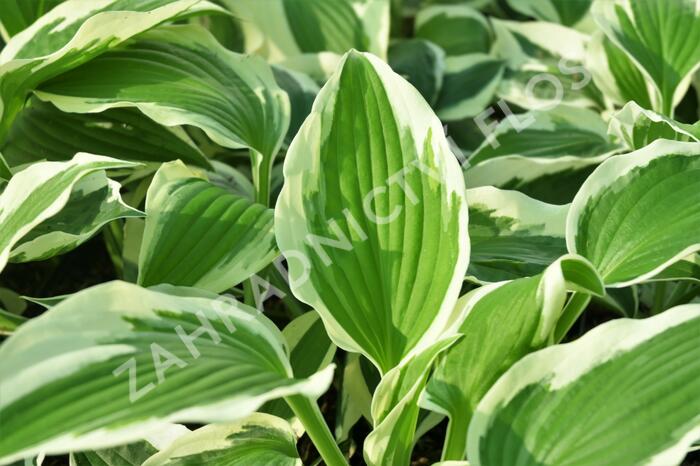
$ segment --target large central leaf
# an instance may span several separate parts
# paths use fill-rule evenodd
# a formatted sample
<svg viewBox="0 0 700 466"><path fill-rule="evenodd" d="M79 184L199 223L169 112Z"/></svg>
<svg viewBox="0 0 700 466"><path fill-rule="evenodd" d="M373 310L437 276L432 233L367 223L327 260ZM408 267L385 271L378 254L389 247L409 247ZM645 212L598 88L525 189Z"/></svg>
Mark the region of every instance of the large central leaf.
<svg viewBox="0 0 700 466"><path fill-rule="evenodd" d="M318 96L313 110L290 147L284 167L285 184L276 208L275 228L279 247L289 262L294 294L320 312L337 346L365 354L385 373L413 349L417 351L433 340L443 325L455 301L468 261L467 208L460 168L445 139L440 123L418 92L374 56L353 51L346 55L340 67Z"/></svg>

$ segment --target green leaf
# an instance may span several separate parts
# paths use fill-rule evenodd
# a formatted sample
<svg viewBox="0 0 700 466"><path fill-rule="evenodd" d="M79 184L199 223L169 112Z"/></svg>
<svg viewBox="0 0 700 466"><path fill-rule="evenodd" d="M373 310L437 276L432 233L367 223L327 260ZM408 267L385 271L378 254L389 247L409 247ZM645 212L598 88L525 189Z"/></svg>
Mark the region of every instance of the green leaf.
<svg viewBox="0 0 700 466"><path fill-rule="evenodd" d="M568 26L573 26L585 16L591 6L592 0L508 0L508 5L515 10L525 15L530 16L543 21L558 23Z"/></svg>
<svg viewBox="0 0 700 466"><path fill-rule="evenodd" d="M369 386L364 374L361 362L363 357L356 353L346 353L345 358L339 402L338 414L336 419L335 436L340 444L349 438L352 429L359 420L364 417L368 422L372 422L371 410L372 396L372 391Z"/></svg>
<svg viewBox="0 0 700 466"><path fill-rule="evenodd" d="M246 40L246 52L262 54L271 62L279 62L285 58L322 52L331 52L342 54L351 49L368 51L385 58L389 39L389 2L385 0L337 0L332 3L322 0L289 1L285 0L269 0L262 2L255 0L222 0L240 21Z"/></svg>
<svg viewBox="0 0 700 466"><path fill-rule="evenodd" d="M332 377L332 366L308 379L294 379L282 338L274 324L254 309L227 298L192 290L165 289L161 291L144 289L124 282L110 282L77 293L25 325L0 346L0 386L3 396L0 402L0 414L4 420L4 436L0 451L0 461L9 461L42 451L48 454L107 447L137 440L164 427L168 423L178 421L200 423L234 421L251 413L267 400L295 394L317 397L327 389Z"/></svg>
<svg viewBox="0 0 700 466"><path fill-rule="evenodd" d="M692 442L700 436L700 399L696 396L700 388L700 305L687 305L674 308L655 317L643 320L620 319L599 326L575 342L542 350L526 357L514 365L491 389L480 403L469 429L468 456L473 466L510 466L517 463L545 465L575 464L580 466L651 464L665 465L680 464Z"/></svg>
<svg viewBox="0 0 700 466"><path fill-rule="evenodd" d="M290 105L286 93L278 87L270 67L260 58L241 55L227 50L217 42L209 32L198 26L186 25L160 28L141 35L137 41L123 48L106 53L90 62L45 84L37 94L44 100L49 100L61 110L71 112L97 112L116 107L133 106L157 122L166 126L192 125L202 129L215 143L228 148L250 148L254 175L263 186L269 179L272 162L282 143L289 125Z"/></svg>
<svg viewBox="0 0 700 466"><path fill-rule="evenodd" d="M13 36L25 29L47 12L65 0L7 0L3 2L3 7L0 11L0 32L2 36L6 41Z"/></svg>
<svg viewBox="0 0 700 466"><path fill-rule="evenodd" d="M174 440L190 432L185 426L177 424L173 424L167 426L142 440L128 444L115 447L89 451L75 452L70 454L70 466L141 466L148 459L160 450L170 446Z"/></svg>
<svg viewBox="0 0 700 466"><path fill-rule="evenodd" d="M385 374L411 351L418 351L436 340L456 300L468 263L467 209L461 172L442 131L440 123L418 92L374 56L352 51L345 56L339 69L319 93L312 112L291 144L284 165L285 184L276 205L275 224L277 243L288 259L294 294L319 312L333 341L341 348L364 354Z"/></svg>
<svg viewBox="0 0 700 466"><path fill-rule="evenodd" d="M486 54L475 53L461 56L447 57L445 64L445 76L439 97L435 105L441 119L447 121L454 121L476 116L484 110L492 101L500 84L505 68L503 60L498 59Z"/></svg>
<svg viewBox="0 0 700 466"><path fill-rule="evenodd" d="M229 192L198 177L180 162L171 162L162 166L155 176L146 198L146 222L140 251L138 284L148 286L163 283L200 288L216 292L222 292L250 277L272 261L277 255L273 226L273 214L272 210Z"/></svg>
<svg viewBox="0 0 700 466"><path fill-rule="evenodd" d="M700 122L693 125L684 124L676 121L652 111L644 109L634 102L629 102L623 108L612 115L609 125L609 131L610 135L625 143L630 150L640 149L658 139L700 142Z"/></svg>
<svg viewBox="0 0 700 466"><path fill-rule="evenodd" d="M154 455L145 462L143 466L207 465L212 466L302 466L296 447L296 436L287 422L277 417L261 413L255 413L235 423L208 425L179 437L167 448Z"/></svg>
<svg viewBox="0 0 700 466"><path fill-rule="evenodd" d="M611 42L602 31L598 30L591 37L586 50L585 66L590 72L596 86L602 90L605 95L615 103L621 106L633 100L645 108L652 108L650 93L653 94L653 85L646 80L644 76L627 54Z"/></svg>
<svg viewBox="0 0 700 466"><path fill-rule="evenodd" d="M644 148L631 153L610 158L598 167L582 186L572 204L567 221L567 245L570 252L585 256L597 267L607 286L616 287L627 286L655 276L666 267L700 249L700 144L661 140L657 140Z"/></svg>
<svg viewBox="0 0 700 466"><path fill-rule="evenodd" d="M79 153L69 162L47 162L37 163L18 173L11 179L0 197L0 271L4 268L10 256L11 249L36 227L60 212L69 201L73 188L79 180L92 172L114 168L133 167L133 163L90 154Z"/></svg>
<svg viewBox="0 0 700 466"><path fill-rule="evenodd" d="M121 159L148 162L165 162L176 159L205 168L210 168L211 164L197 147L191 141L183 129L178 127L168 128L156 123L136 109L114 109L99 113L80 114L62 112L52 105L34 98L18 117L11 129L6 142L1 149L12 167L42 160L68 160L76 153L82 151L100 154Z"/></svg>
<svg viewBox="0 0 700 466"><path fill-rule="evenodd" d="M418 39L409 39L393 42L389 49L388 62L392 69L410 82L431 105L435 103L442 87L445 63L445 52L430 41Z"/></svg>
<svg viewBox="0 0 700 466"><path fill-rule="evenodd" d="M449 451L443 451L443 459L462 460L465 454L468 425L479 401L502 374L513 364L525 355L550 343L557 321L567 302L567 291L581 291L603 295L605 291L602 282L593 268L585 259L575 256L564 256L551 265L540 275L479 288L461 298L456 307L458 332L465 336L443 354L420 402L423 407L447 415L450 420L447 436Z"/></svg>
<svg viewBox="0 0 700 466"><path fill-rule="evenodd" d="M29 93L45 81L90 60L109 49L140 33L152 28L165 21L203 13L214 12L220 10L210 3L197 0L102 0L91 2L80 0L69 0L59 5L22 32L14 36L0 52L0 99L3 105L0 109L0 142L4 141L12 123L22 108Z"/></svg>
<svg viewBox="0 0 700 466"><path fill-rule="evenodd" d="M421 351L408 357L400 364L384 375L373 396L371 409L374 429L365 439L363 449L365 462L370 466L397 465L406 465L410 463L413 442L420 410L418 399L427 381L435 359L458 340L460 336L453 336L442 338Z"/></svg>
<svg viewBox="0 0 700 466"><path fill-rule="evenodd" d="M488 54L490 50L492 41L492 33L487 19L477 10L465 4L458 5L432 5L422 9L417 13L415 21L415 36L432 42L442 48L448 56L455 56L475 53Z"/></svg>
<svg viewBox="0 0 700 466"><path fill-rule="evenodd" d="M44 260L57 255L65 253L79 246L97 233L106 224L116 219L143 216L141 212L128 206L122 201L119 191L121 186L116 182L108 179L103 170L83 177L73 187L69 199L59 213L45 220L30 231L12 248L10 262L24 262Z"/></svg>
<svg viewBox="0 0 700 466"><path fill-rule="evenodd" d="M561 105L547 111L535 110L519 115L510 114L499 123L484 123L487 137L471 155L465 173L467 187L494 186L505 189L515 189L543 201L554 203L570 202L580 185L595 166L619 150L618 146L610 141L605 123L597 113L587 109Z"/></svg>
<svg viewBox="0 0 700 466"><path fill-rule="evenodd" d="M517 192L500 190L492 187L468 189L467 196L469 203L469 233L471 244L471 256L467 277L480 283L496 282L535 275L539 273L567 252L565 239L566 219L569 207L543 203Z"/></svg>
<svg viewBox="0 0 700 466"><path fill-rule="evenodd" d="M595 20L611 41L624 51L654 85L657 91L652 97L653 110L670 117L673 117L673 110L685 93L693 73L700 65L700 49L696 46L700 39L700 11L696 0L670 0L661 2L654 0L595 0L591 11Z"/></svg>

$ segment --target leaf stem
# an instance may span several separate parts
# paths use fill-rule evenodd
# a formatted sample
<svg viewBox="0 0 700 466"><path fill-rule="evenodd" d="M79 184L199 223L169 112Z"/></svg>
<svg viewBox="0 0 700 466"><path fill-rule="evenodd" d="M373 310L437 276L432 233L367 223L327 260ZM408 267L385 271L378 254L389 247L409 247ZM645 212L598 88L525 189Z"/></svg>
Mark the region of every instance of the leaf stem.
<svg viewBox="0 0 700 466"><path fill-rule="evenodd" d="M449 418L448 423L444 446L443 448L441 461L461 461L464 459L466 452L467 434L469 422L469 416L465 415L466 416L461 416L457 419Z"/></svg>
<svg viewBox="0 0 700 466"><path fill-rule="evenodd" d="M264 155L250 148L250 156L253 175L253 181L255 188L255 201L269 208L270 200L270 193L271 173L273 157Z"/></svg>
<svg viewBox="0 0 700 466"><path fill-rule="evenodd" d="M305 428L307 433L316 447L320 455L327 466L347 466L348 464L344 456L337 445L324 419L316 402L309 399L301 395L294 395L286 398L285 399L292 410L299 419Z"/></svg>

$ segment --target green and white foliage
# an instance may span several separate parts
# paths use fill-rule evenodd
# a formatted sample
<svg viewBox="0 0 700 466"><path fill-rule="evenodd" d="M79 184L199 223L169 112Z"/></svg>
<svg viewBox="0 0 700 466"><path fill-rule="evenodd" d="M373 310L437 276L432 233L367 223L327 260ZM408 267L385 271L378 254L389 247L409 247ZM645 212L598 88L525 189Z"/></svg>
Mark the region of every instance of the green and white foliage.
<svg viewBox="0 0 700 466"><path fill-rule="evenodd" d="M602 31L598 30L593 33L587 45L585 63L586 68L591 74L594 83L603 92L606 99L616 105L621 106L630 101L634 101L645 108L652 108L651 96L654 92L652 84L646 80L644 76L629 56L606 37Z"/></svg>
<svg viewBox="0 0 700 466"><path fill-rule="evenodd" d="M104 171L97 171L82 178L73 186L68 201L57 214L43 221L21 238L11 250L10 262L24 262L42 260L70 251L96 234L106 223L121 218L142 217L143 213L127 205L122 201L119 190L121 186L116 182L107 178Z"/></svg>
<svg viewBox="0 0 700 466"><path fill-rule="evenodd" d="M20 250L17 254L18 260L50 257L54 248L59 252L75 246L89 237L102 224L112 219L127 215L133 212L120 202L117 185L105 181L105 190L90 188L88 183L76 190L76 194L72 197L73 189L79 181L92 173L115 168L132 167L133 163L95 155L80 153L68 162L44 162L34 164L14 176L5 188L0 197L0 271L11 257L12 249L38 226L38 232L28 237L24 247L20 246ZM52 226L43 223L58 214L73 202L85 203L91 207L94 215L86 215L83 219L84 223L59 226L55 222ZM90 191L99 193L96 198L86 200ZM57 227L62 228L53 235L50 230ZM95 223L96 217L103 223Z"/></svg>
<svg viewBox="0 0 700 466"><path fill-rule="evenodd" d="M415 21L415 37L430 41L443 49L447 56L456 56L477 53L487 54L490 50L493 38L488 21L479 11L465 4L457 4L453 5L430 5L422 9L417 13Z"/></svg>
<svg viewBox="0 0 700 466"><path fill-rule="evenodd" d="M585 259L575 256L563 256L537 276L494 284L479 288L461 298L455 311L459 317L454 323L463 337L442 356L421 400L422 406L448 416L450 420L447 438L449 448L443 452L443 459L458 460L465 457L467 431L470 420L479 402L489 389L508 368L525 355L553 342L556 325L567 304L567 291L574 291L600 295L605 293L602 282L593 268Z"/></svg>
<svg viewBox="0 0 700 466"><path fill-rule="evenodd" d="M70 466L141 466L148 459L159 451L168 447L177 439L190 432L188 428L179 424L171 424L139 441L120 446L96 450L74 452L70 453Z"/></svg>
<svg viewBox="0 0 700 466"><path fill-rule="evenodd" d="M150 0L146 1L132 0L100 0L89 2L81 0L70 0L62 3L11 39L0 53L0 100L3 104L0 110L0 141L4 140L12 122L20 111L28 94L45 81L80 65L136 35L152 28L165 21L218 10L213 4L196 0Z"/></svg>
<svg viewBox="0 0 700 466"><path fill-rule="evenodd" d="M567 245L570 252L579 254L589 259L599 271L607 286L620 287L638 283L654 276L670 265L700 249L700 239L697 235L700 224L700 188L697 175L700 168L700 143L657 140L644 148L627 154L610 158L598 167L582 186L571 206L567 220Z"/></svg>
<svg viewBox="0 0 700 466"><path fill-rule="evenodd" d="M77 152L83 151L128 160L143 162L165 162L176 159L205 168L211 167L210 163L180 127L167 128L155 122L137 110L124 108L109 110L99 113L64 113L51 104L33 98L15 121L1 150L10 165L15 167L43 160L68 160Z"/></svg>
<svg viewBox="0 0 700 466"><path fill-rule="evenodd" d="M603 106L603 96L591 80L590 72L583 66L586 47L589 37L585 34L558 24L546 22L519 22L492 18L491 22L495 36L493 55L507 62L507 69L497 91L498 97L521 108L532 110L552 110L560 104L583 107L597 108Z"/></svg>
<svg viewBox="0 0 700 466"><path fill-rule="evenodd" d="M329 387L333 366L307 379L294 379L281 333L271 322L257 311L232 300L185 290L149 290L123 282L111 282L77 293L22 327L0 347L2 397L0 408L5 433L0 451L0 461L6 462L39 452L58 453L74 450L97 449L130 442L161 429L170 422L221 422L241 419L270 399L297 394L316 397ZM46 419L46 423L32 422L38 418Z"/></svg>
<svg viewBox="0 0 700 466"><path fill-rule="evenodd" d="M341 348L364 354L385 374L412 351L418 352L432 342L442 329L456 300L468 263L467 209L461 172L445 138L440 123L417 91L374 56L351 51L344 57L342 65L321 91L312 111L287 152L284 169L285 183L275 210L275 230L280 251L288 258L294 294L319 312L333 341Z"/></svg>
<svg viewBox="0 0 700 466"><path fill-rule="evenodd" d="M660 139L674 140L690 142L700 142L700 123L692 125L681 123L652 111L642 108L633 101L628 103L611 117L608 131L611 136L622 142L631 150L641 149L655 140Z"/></svg>
<svg viewBox="0 0 700 466"><path fill-rule="evenodd" d="M443 49L445 53L444 76L440 92L434 106L439 117L444 121L454 121L478 115L492 101L504 70L504 61L489 54L492 46L493 36L488 20L478 11L464 3L454 5L430 5L420 10L416 16L416 37L430 41Z"/></svg>
<svg viewBox="0 0 700 466"><path fill-rule="evenodd" d="M246 51L262 55L272 62L276 63L302 55L329 52L336 54L342 54L351 49L371 52L385 58L388 46L389 32L389 2L385 0L339 0L331 2L323 0L306 0L302 2L285 0L269 0L262 2L255 0L223 0L223 2L240 21L244 33Z"/></svg>
<svg viewBox="0 0 700 466"><path fill-rule="evenodd" d="M288 94L291 110L289 127L284 142L287 147L298 131L301 125L310 112L316 96L320 88L312 78L305 74L288 69L275 64L272 68L276 83Z"/></svg>
<svg viewBox="0 0 700 466"><path fill-rule="evenodd" d="M200 288L215 292L222 292L248 278L270 263L277 255L273 226L273 211L248 199L233 194L199 177L180 162L171 162L162 166L153 179L146 198L146 221L140 250L138 283L147 286L163 283Z"/></svg>
<svg viewBox="0 0 700 466"><path fill-rule="evenodd" d="M515 10L523 14L537 19L543 21L558 23L568 26L572 26L581 21L588 11L591 5L593 0L508 0L508 5Z"/></svg>
<svg viewBox="0 0 700 466"><path fill-rule="evenodd" d="M489 283L536 275L540 273L547 267L567 252L565 239L566 219L568 212L568 206L551 205L536 200L516 191L508 191L490 187L468 189L467 196L469 204L469 233L471 244L471 258L467 274L467 278L478 283Z"/></svg>
<svg viewBox="0 0 700 466"><path fill-rule="evenodd" d="M675 107L686 92L693 74L700 65L700 49L696 46L700 39L700 3L696 0L675 0L659 2L651 0L595 0L591 11L598 25L615 45L623 50L655 88L655 92L650 95L654 110L672 118Z"/></svg>
<svg viewBox="0 0 700 466"><path fill-rule="evenodd" d="M441 119L448 121L453 121L476 116L482 112L494 98L505 68L504 61L487 54L475 53L466 55L445 58L445 74L441 91L436 104L436 110Z"/></svg>
<svg viewBox="0 0 700 466"><path fill-rule="evenodd" d="M388 63L395 72L403 77L417 89L429 104L434 105L442 89L445 69L445 51L428 40L418 39L393 42L388 51Z"/></svg>
<svg viewBox="0 0 700 466"><path fill-rule="evenodd" d="M110 108L135 107L156 122L166 126L192 125L201 129L216 143L224 147L250 149L255 178L269 179L272 161L280 147L287 132L290 116L288 95L278 87L270 67L260 58L241 55L224 49L205 29L190 25L163 27L139 36L139 40L119 49L108 52L75 70L57 77L44 85L38 94L41 99L50 101L63 111L84 113L99 112Z"/></svg>
<svg viewBox="0 0 700 466"><path fill-rule="evenodd" d="M540 200L557 203L565 203L570 201L592 168L619 150L618 146L610 141L605 123L597 113L587 109L561 105L548 111L535 110L519 115L510 115L499 123L489 122L484 124L488 135L481 145L470 155L465 173L467 187L494 186L506 189L516 189Z"/></svg>
<svg viewBox="0 0 700 466"><path fill-rule="evenodd" d="M153 455L144 462L142 466L165 466L206 464L212 466L302 466L296 447L296 436L287 422L274 416L260 413L255 413L234 423L208 425L179 437L168 447Z"/></svg>
<svg viewBox="0 0 700 466"><path fill-rule="evenodd" d="M468 456L471 465L509 466L522 460L526 464L557 465L572 462L582 465L679 464L700 433L698 392L700 385L698 375L700 360L700 305L687 305L677 307L655 317L640 321L622 319L603 324L575 342L546 349L525 357L501 377L479 404L469 430Z"/></svg>
<svg viewBox="0 0 700 466"><path fill-rule="evenodd" d="M8 0L3 3L3 8L0 12L0 34L3 40L7 41L13 36L25 29L38 19L64 0Z"/></svg>

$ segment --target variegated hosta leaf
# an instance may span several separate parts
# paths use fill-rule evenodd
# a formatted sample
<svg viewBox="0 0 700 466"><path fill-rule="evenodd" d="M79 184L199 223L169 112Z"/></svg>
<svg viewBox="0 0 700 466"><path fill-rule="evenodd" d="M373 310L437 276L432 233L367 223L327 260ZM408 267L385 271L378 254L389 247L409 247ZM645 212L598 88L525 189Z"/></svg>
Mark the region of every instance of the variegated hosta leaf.
<svg viewBox="0 0 700 466"><path fill-rule="evenodd" d="M436 340L456 300L468 261L467 208L459 165L444 137L440 123L418 92L374 56L353 51L345 56L339 69L319 93L312 112L291 144L284 165L285 183L276 207L275 227L278 246L288 259L294 294L319 312L332 339L340 348L365 354L385 374L412 350L418 351Z"/></svg>
<svg viewBox="0 0 700 466"><path fill-rule="evenodd" d="M469 233L471 244L471 256L467 277L481 283L495 282L535 275L539 273L567 252L565 239L566 219L569 207L543 203L515 191L506 191L491 187L468 189L467 194L469 205Z"/></svg>
<svg viewBox="0 0 700 466"><path fill-rule="evenodd" d="M18 173L12 178L0 196L0 271L4 268L10 256L11 249L33 229L60 212L69 201L74 186L80 179L93 172L115 168L132 167L133 163L96 155L81 153L68 162L47 162L37 163ZM78 225L71 225L72 229Z"/></svg>
<svg viewBox="0 0 700 466"><path fill-rule="evenodd" d="M13 167L42 160L68 160L76 153L82 151L100 154L121 159L150 162L165 162L179 158L189 164L210 168L211 164L181 128L167 128L154 122L136 109L114 109L99 113L83 114L62 112L50 104L33 98L30 105L23 110L15 121L8 135L7 141L0 148Z"/></svg>
<svg viewBox="0 0 700 466"><path fill-rule="evenodd" d="M145 439L125 445L97 450L74 452L70 454L70 466L142 466L144 462L159 451L168 447L178 438L190 432L188 428L178 423L165 426L158 431L146 436Z"/></svg>
<svg viewBox="0 0 700 466"><path fill-rule="evenodd" d="M459 340L459 336L442 338L421 351L410 356L384 375L373 396L371 410L374 429L365 439L363 450L365 462L370 466L399 465L409 465L419 413L418 399L426 383L434 362L440 354Z"/></svg>
<svg viewBox="0 0 700 466"><path fill-rule="evenodd" d="M169 447L159 452L144 462L142 466L165 466L188 465L227 466L302 466L296 447L296 437L294 432L286 421L272 415L260 413L255 413L234 423L208 425L177 438Z"/></svg>
<svg viewBox="0 0 700 466"><path fill-rule="evenodd" d="M641 107L634 101L628 103L611 117L608 130L610 135L625 143L630 150L640 149L658 139L700 142L700 122L694 125L684 124Z"/></svg>
<svg viewBox="0 0 700 466"><path fill-rule="evenodd" d="M457 5L432 5L420 10L416 16L415 23L415 37L430 41L442 48L448 56L456 56L475 53L489 54L492 41L492 33L487 19L480 12L465 4Z"/></svg>
<svg viewBox="0 0 700 466"><path fill-rule="evenodd" d="M492 50L495 56L507 61L508 69L505 73L498 90L498 96L522 108L534 110L552 109L561 103L581 107L603 107L603 98L596 86L591 82L590 75L582 65L585 55L585 49L588 36L577 31L558 24L543 22L522 22L491 19L496 39Z"/></svg>
<svg viewBox="0 0 700 466"><path fill-rule="evenodd" d="M331 52L342 54L351 49L371 52L385 58L388 45L390 20L389 13L389 0L338 0L331 2L320 0L291 1L287 0L223 0L224 4L239 18L244 33L246 51L261 54L273 62L279 62L287 58L323 52Z"/></svg>
<svg viewBox="0 0 700 466"><path fill-rule="evenodd" d="M33 23L40 17L65 0L5 0L0 11L0 34L5 41L25 29Z"/></svg>
<svg viewBox="0 0 700 466"><path fill-rule="evenodd" d="M116 107L134 106L158 123L168 126L192 125L201 129L217 144L231 148L250 148L255 177L260 177L262 185L269 179L271 164L286 135L290 116L289 100L285 92L279 88L268 65L261 58L245 56L226 50L204 29L197 26L187 25L160 28L141 35L137 41L117 50L110 51L90 62L45 84L38 94L43 100L49 100L61 110L71 112L97 112Z"/></svg>
<svg viewBox="0 0 700 466"><path fill-rule="evenodd" d="M652 104L650 95L654 92L652 84L645 77L628 55L609 40L602 31L597 30L592 35L586 49L585 65L597 87L602 90L605 96L620 106L630 101L634 101L645 108L651 108Z"/></svg>
<svg viewBox="0 0 700 466"><path fill-rule="evenodd" d="M572 204L567 221L567 244L569 251L585 256L597 267L607 286L620 287L636 283L652 277L673 263L700 249L700 143L657 140L644 148L631 153L610 158L598 167L583 185Z"/></svg>
<svg viewBox="0 0 700 466"><path fill-rule="evenodd" d="M567 302L567 291L579 291L601 295L605 293L604 286L593 267L583 258L575 256L564 256L551 265L540 275L481 287L461 298L456 307L458 332L463 335L462 339L445 352L427 386L421 401L423 407L449 416L448 443L450 451L443 451L443 459L458 460L464 459L469 422L479 401L502 374L513 364L525 355L551 343L556 324Z"/></svg>
<svg viewBox="0 0 700 466"><path fill-rule="evenodd" d="M120 184L107 178L103 170L88 175L79 180L73 187L68 200L60 212L37 225L23 237L19 241L11 250L10 262L25 262L43 260L70 251L86 241L99 231L103 225L115 219L144 216L141 212L125 204L122 200L119 192Z"/></svg>
<svg viewBox="0 0 700 466"><path fill-rule="evenodd" d="M267 400L295 394L316 397L326 390L332 378L332 367L307 379L294 379L281 336L275 325L254 309L222 297L214 299L199 291L193 296L188 291L169 288L170 292L149 290L123 282L111 282L77 293L25 325L0 346L0 388L4 396L0 400L0 414L3 420L3 442L0 446L0 462L5 462L41 451L52 453L103 448L137 440L169 423L179 421L201 423L233 421L248 415Z"/></svg>
<svg viewBox="0 0 700 466"><path fill-rule="evenodd" d="M653 83L657 92L651 96L654 110L668 116L673 116L673 109L686 92L692 75L700 65L700 48L696 46L700 40L700 3L696 0L669 0L660 2L655 0L595 0L591 11L596 21L611 41L621 48Z"/></svg>
<svg viewBox="0 0 700 466"><path fill-rule="evenodd" d="M435 103L442 87L445 68L445 52L430 41L419 39L409 39L393 42L389 49L388 62L392 69L410 82L432 106Z"/></svg>
<svg viewBox="0 0 700 466"><path fill-rule="evenodd" d="M517 115L510 115L499 123L486 123L493 126L485 140L469 157L470 166L465 173L467 187L494 186L506 189L515 189L541 200L554 203L570 202L580 185L593 167L617 151L618 147L609 140L606 124L599 115L588 109L562 105L547 111L532 111Z"/></svg>
<svg viewBox="0 0 700 466"><path fill-rule="evenodd" d="M437 113L443 121L454 121L476 116L484 110L493 99L504 72L505 66L504 61L487 54L474 53L466 55L447 57L445 61L445 75L439 97L435 105Z"/></svg>
<svg viewBox="0 0 700 466"><path fill-rule="evenodd" d="M592 0L508 0L508 5L515 10L525 15L530 16L543 21L558 23L568 26L573 26L585 16L591 6Z"/></svg>
<svg viewBox="0 0 700 466"><path fill-rule="evenodd" d="M4 140L13 121L23 106L28 93L45 81L88 61L112 47L167 20L186 17L194 14L218 11L217 7L208 2L197 0L99 0L87 2L83 0L69 0L54 8L22 32L14 36L0 52L0 101L4 104L0 108L0 143Z"/></svg>
<svg viewBox="0 0 700 466"><path fill-rule="evenodd" d="M673 465L681 462L691 444L700 436L700 322L700 305L684 305L645 320L620 319L599 326L575 342L541 350L520 360L494 385L479 405L469 429L468 458L472 466L510 466L514 464L535 464L548 466L574 464L583 466L652 464L657 465Z"/></svg>
<svg viewBox="0 0 700 466"><path fill-rule="evenodd" d="M239 196L198 177L180 162L172 162L163 165L156 174L146 197L146 221L139 258L139 270L138 283L147 286L163 283L200 288L216 292L222 292L246 279L271 262L277 254L273 226L273 210Z"/></svg>
<svg viewBox="0 0 700 466"><path fill-rule="evenodd" d="M318 313L314 311L310 311L293 320L282 330L289 352L289 359L295 377L299 378L308 377L325 368L333 361L336 351L336 347L329 339ZM276 415L291 422L294 429L300 436L304 431L304 427L295 417L292 411L284 400L279 399L268 402L260 411Z"/></svg>

